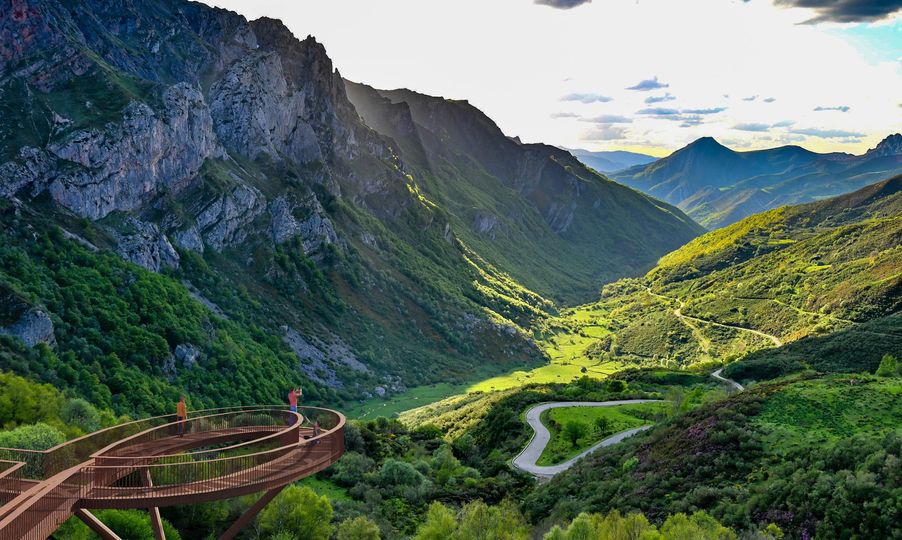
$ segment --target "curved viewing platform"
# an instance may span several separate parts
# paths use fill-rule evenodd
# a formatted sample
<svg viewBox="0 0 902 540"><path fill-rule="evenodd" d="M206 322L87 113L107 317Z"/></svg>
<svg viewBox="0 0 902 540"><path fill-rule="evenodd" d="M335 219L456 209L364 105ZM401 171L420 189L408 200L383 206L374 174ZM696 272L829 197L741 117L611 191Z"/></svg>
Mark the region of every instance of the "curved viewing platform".
<svg viewBox="0 0 902 540"><path fill-rule="evenodd" d="M345 417L340 412L314 407L301 407L298 413L281 406L250 406L197 411L180 426L174 415L154 417L118 425L83 436L44 451L0 448L0 539L46 539L71 515L76 515L103 538L118 538L90 513L90 509L118 508L149 509L156 536L164 539L158 507L192 504L231 498L257 492L267 493L219 538L232 539L284 486L328 467L343 454Z"/></svg>

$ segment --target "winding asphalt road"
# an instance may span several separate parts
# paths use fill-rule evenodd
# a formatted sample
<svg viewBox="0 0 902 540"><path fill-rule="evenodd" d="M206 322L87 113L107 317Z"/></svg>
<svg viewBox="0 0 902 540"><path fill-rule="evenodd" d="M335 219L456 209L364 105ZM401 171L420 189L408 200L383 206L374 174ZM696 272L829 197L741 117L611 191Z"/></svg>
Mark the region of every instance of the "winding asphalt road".
<svg viewBox="0 0 902 540"><path fill-rule="evenodd" d="M565 407L606 407L646 403L661 402L665 400L645 399L621 400L598 402L554 402L537 405L528 410L526 414L526 421L534 431L534 436L527 446L518 456L513 459L512 464L517 468L541 478L549 478L571 467L575 462L600 448L616 444L634 434L647 429L652 426L642 426L618 433L596 444L574 457L562 463L551 466L540 466L536 464L550 440L551 436L550 432L540 419L542 412L551 409Z"/></svg>
<svg viewBox="0 0 902 540"><path fill-rule="evenodd" d="M598 449L616 444L637 433L649 429L651 425L637 427L617 433L603 440L572 458L560 464L549 466L540 466L536 464L551 439L550 430L541 422L541 415L545 410L564 407L603 407L647 403L663 402L666 400L646 399L635 399L598 402L553 402L536 405L526 412L526 421L534 431L534 435L524 450L512 460L512 465L517 468L542 479L548 479L570 468L579 460ZM745 389L741 384L721 376L722 367L711 374L716 379L729 385L739 391Z"/></svg>
<svg viewBox="0 0 902 540"><path fill-rule="evenodd" d="M726 378L721 375L723 368L720 368L712 373L711 376L716 379L727 384L733 388L739 391L745 390L743 386L737 382L730 379Z"/></svg>

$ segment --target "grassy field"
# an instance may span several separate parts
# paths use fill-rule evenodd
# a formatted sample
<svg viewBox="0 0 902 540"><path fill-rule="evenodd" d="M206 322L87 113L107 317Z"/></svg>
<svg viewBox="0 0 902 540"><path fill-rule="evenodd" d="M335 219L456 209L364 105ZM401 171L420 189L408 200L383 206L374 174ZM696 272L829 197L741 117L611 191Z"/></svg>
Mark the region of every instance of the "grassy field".
<svg viewBox="0 0 902 540"><path fill-rule="evenodd" d="M486 392L510 389L533 383L566 383L586 375L597 378L604 378L624 367L624 363L594 358L587 354L588 349L599 340L611 334L608 310L600 304L588 304L563 311L560 316L550 322L547 334L539 343L550 359L548 364L528 370L518 370L481 381L468 387L466 391L473 392L479 391Z"/></svg>
<svg viewBox="0 0 902 540"><path fill-rule="evenodd" d="M601 440L621 431L653 423L666 414L671 405L667 403L645 403L647 404L627 405L615 407L567 407L548 410L542 416L542 420L552 433L552 438L539 460L537 465L552 465L563 462L590 447ZM572 445L565 435L562 427L571 422L583 424L587 433L577 441L576 445Z"/></svg>
<svg viewBox="0 0 902 540"><path fill-rule="evenodd" d="M379 417L385 417L390 418L402 412L432 403L466 391L466 385L460 384L437 383L425 386L415 387L386 399L374 398L367 400L352 407L347 407L343 412L348 418L357 419L371 419Z"/></svg>
<svg viewBox="0 0 902 540"><path fill-rule="evenodd" d="M770 433L767 440L772 447L786 448L821 443L829 443L861 433L881 434L900 429L902 419L902 380L895 378L882 379L868 376L843 375L795 383L770 397L755 421Z"/></svg>

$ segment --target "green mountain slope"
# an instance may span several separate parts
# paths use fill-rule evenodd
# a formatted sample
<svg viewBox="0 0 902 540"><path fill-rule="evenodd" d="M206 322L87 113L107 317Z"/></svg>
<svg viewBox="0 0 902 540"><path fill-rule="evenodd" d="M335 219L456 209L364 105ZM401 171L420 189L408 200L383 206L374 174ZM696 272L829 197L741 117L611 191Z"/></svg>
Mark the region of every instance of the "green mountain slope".
<svg viewBox="0 0 902 540"><path fill-rule="evenodd" d="M604 286L599 302L567 311L552 324L550 342L557 348L577 348L601 366L610 361L655 365L662 363L681 365L735 359L749 352L812 336L853 329L866 322L896 313L902 303L902 177L895 177L850 194L815 203L771 210L702 236L666 256L642 279L628 279Z"/></svg>
<svg viewBox="0 0 902 540"><path fill-rule="evenodd" d="M527 287L547 297L569 303L588 300L599 284L620 275L644 272L653 265L658 253L679 247L702 230L677 209L631 191L586 168L568 152L547 145L523 144L504 135L494 122L468 103L427 96L407 90L384 91L348 82L349 97L368 125L398 143L403 158L419 180L425 195L448 212L455 233L485 259Z"/></svg>
<svg viewBox="0 0 902 540"><path fill-rule="evenodd" d="M861 157L844 154L818 154L796 146L787 146L764 150L744 152L733 151L709 137L700 139L666 157L647 165L641 165L615 173L615 179L679 207L704 226L712 229L731 224L750 215L788 204L799 204L847 193L900 172L902 168L902 135L894 133Z"/></svg>

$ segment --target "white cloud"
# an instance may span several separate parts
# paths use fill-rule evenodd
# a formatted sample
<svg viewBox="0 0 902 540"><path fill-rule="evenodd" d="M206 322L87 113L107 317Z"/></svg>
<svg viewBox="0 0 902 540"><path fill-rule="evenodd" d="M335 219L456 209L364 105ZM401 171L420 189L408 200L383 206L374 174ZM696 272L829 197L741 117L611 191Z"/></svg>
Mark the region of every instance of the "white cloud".
<svg viewBox="0 0 902 540"><path fill-rule="evenodd" d="M568 147L578 147L586 125L551 117L563 111L590 118L607 114L634 117L621 139L600 139L586 144L593 150L642 147L675 149L701 136L742 138L755 148L774 143L758 138L763 133L733 130L736 124L792 121L798 126L865 134L860 140L803 135L802 144L813 149L862 152L902 125L900 61L876 61L826 25L800 24L819 14L809 9L781 9L766 1L694 0L688 3L669 0L611 0L586 3L574 9L551 9L528 0L458 0L454 3L393 0L388 10L384 3L370 0L332 0L320 2L287 2L283 0L210 0L254 18L264 15L281 18L300 38L312 33L322 42L343 76L383 88L407 87L425 93L469 101L492 117L507 134ZM700 119L666 120L679 115L634 115L637 110L649 107L645 99L663 92L625 90L656 79L679 99L665 103L681 110L728 108ZM840 104L851 107L846 114L815 112L814 107ZM578 96L579 100L562 102L561 96ZM755 102L741 99L759 94ZM780 98L767 103L768 95Z"/></svg>
<svg viewBox="0 0 902 540"><path fill-rule="evenodd" d="M574 101L584 103L610 102L614 98L595 93L571 93L561 97L560 101Z"/></svg>
<svg viewBox="0 0 902 540"><path fill-rule="evenodd" d="M580 136L581 141L602 141L621 140L625 138L627 131L624 127L606 125L602 125L598 127L584 132Z"/></svg>
<svg viewBox="0 0 902 540"><path fill-rule="evenodd" d="M632 119L626 116L610 114L605 114L597 116L581 118L580 121L592 123L607 124L613 124L632 123Z"/></svg>
<svg viewBox="0 0 902 540"><path fill-rule="evenodd" d="M668 92L661 96L650 96L643 101L647 104L651 104L663 102L672 101L677 98Z"/></svg>

